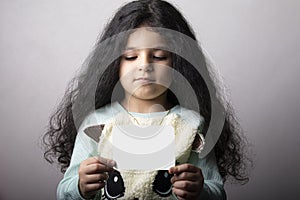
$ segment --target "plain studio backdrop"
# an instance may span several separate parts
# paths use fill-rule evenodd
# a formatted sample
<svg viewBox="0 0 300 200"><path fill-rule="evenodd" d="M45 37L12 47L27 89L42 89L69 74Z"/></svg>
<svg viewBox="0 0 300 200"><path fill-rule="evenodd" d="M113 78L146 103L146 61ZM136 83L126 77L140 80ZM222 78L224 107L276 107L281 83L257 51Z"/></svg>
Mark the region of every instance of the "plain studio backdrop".
<svg viewBox="0 0 300 200"><path fill-rule="evenodd" d="M277 199L300 199L299 189L300 149L300 91L299 87L300 63L300 0L269 0L187 1L173 0L172 2L179 8L195 30L198 39L210 56L224 78L226 84L230 90L231 99L247 137L253 145L255 167L252 171L249 183L243 186L226 184L228 200ZM50 1L40 0L0 0L0 81L0 109L1 129L0 152L0 199L56 199L56 187L62 176L58 168L47 163L43 158L43 152L39 144L51 113L62 97L68 83L88 55L107 21L125 1L117 0L88 0L54 0Z"/></svg>

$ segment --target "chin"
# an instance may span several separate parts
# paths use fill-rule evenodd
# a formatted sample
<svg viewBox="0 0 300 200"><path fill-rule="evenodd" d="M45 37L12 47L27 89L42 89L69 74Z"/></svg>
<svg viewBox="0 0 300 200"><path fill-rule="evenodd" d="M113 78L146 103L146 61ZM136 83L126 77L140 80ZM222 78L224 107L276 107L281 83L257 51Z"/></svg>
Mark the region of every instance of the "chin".
<svg viewBox="0 0 300 200"><path fill-rule="evenodd" d="M167 91L157 92L159 91L152 92L154 91L150 92L152 91L145 92L147 91L142 91L144 92L137 92L133 94L134 97L144 100L154 100L159 97Z"/></svg>

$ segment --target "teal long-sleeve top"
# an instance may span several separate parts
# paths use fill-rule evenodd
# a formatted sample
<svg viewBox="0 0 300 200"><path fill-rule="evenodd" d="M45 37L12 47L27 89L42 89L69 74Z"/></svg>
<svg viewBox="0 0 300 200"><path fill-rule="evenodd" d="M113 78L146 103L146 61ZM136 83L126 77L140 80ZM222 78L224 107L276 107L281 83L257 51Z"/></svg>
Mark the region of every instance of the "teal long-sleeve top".
<svg viewBox="0 0 300 200"><path fill-rule="evenodd" d="M79 178L78 172L79 168L81 162L90 157L97 155L98 143L94 139L90 137L84 132L85 128L94 125L104 124L108 119L112 117L112 109L114 112L123 111L124 109L119 103L115 102L97 110L90 114L83 122L80 126L77 134L73 151L70 164L65 173L63 179L59 183L57 189L57 199L69 199L82 200L84 199L80 194L78 186ZM203 188L201 194L201 200L222 200L226 199L226 194L223 185L222 177L220 176L216 162L216 160L213 150L204 158L200 159L197 152L191 152L188 162L200 168L202 172L204 179L204 183ZM149 112L148 114L138 113L130 113L134 116L144 117L142 115L149 117ZM165 112L158 112L154 113L151 113L151 116L161 116L165 115ZM171 112L178 112L179 110L178 106L171 109ZM101 196L101 191L100 190L99 194L95 196ZM174 199L177 199L175 195L174 194Z"/></svg>

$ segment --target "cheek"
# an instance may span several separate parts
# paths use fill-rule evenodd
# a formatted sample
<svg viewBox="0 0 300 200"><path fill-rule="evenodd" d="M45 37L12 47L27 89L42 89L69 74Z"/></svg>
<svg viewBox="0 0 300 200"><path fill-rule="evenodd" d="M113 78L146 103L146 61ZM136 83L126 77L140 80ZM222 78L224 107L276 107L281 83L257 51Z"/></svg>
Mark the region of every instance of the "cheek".
<svg viewBox="0 0 300 200"><path fill-rule="evenodd" d="M128 63L128 61L121 60L119 70L119 77L125 76L133 70L134 63L132 62Z"/></svg>
<svg viewBox="0 0 300 200"><path fill-rule="evenodd" d="M166 68L159 71L157 77L158 77L157 82L163 86L167 88L169 87L172 81L173 77L173 69L169 67Z"/></svg>
<svg viewBox="0 0 300 200"><path fill-rule="evenodd" d="M132 81L133 79L133 75L132 71L126 69L129 69L124 66L121 68L120 69L119 76L119 80L124 90L131 93L134 90Z"/></svg>
<svg viewBox="0 0 300 200"><path fill-rule="evenodd" d="M130 70L130 66L129 66L124 65L120 67L119 73L119 77L120 81L123 86L123 87L132 81L133 77L133 73L131 69Z"/></svg>
<svg viewBox="0 0 300 200"><path fill-rule="evenodd" d="M120 64L119 73L119 78L123 77L126 73L126 65L122 64Z"/></svg>

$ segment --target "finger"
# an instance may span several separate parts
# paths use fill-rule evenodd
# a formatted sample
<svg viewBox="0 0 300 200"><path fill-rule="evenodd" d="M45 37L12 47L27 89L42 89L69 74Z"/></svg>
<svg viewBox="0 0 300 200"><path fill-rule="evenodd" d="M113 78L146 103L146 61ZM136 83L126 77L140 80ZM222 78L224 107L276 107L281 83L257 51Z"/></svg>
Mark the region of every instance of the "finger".
<svg viewBox="0 0 300 200"><path fill-rule="evenodd" d="M85 169L84 167L85 174L94 174L106 172L113 171L113 168L106 166L105 165L96 163L97 164L92 164L85 166Z"/></svg>
<svg viewBox="0 0 300 200"><path fill-rule="evenodd" d="M198 173L185 172L181 172L183 173L175 174L171 179L171 183L175 183L173 182L183 180L195 181L200 180L202 177L198 175L196 174Z"/></svg>
<svg viewBox="0 0 300 200"><path fill-rule="evenodd" d="M177 181L173 183L173 187L179 189L191 192L198 192L200 190L200 186L197 182L185 181Z"/></svg>
<svg viewBox="0 0 300 200"><path fill-rule="evenodd" d="M181 189L175 188L173 187L172 189L174 194L179 198L177 199L183 200L192 199L196 199L196 198L198 194L198 193L193 192L189 192Z"/></svg>
<svg viewBox="0 0 300 200"><path fill-rule="evenodd" d="M178 200L185 200L185 199L181 197L176 195Z"/></svg>
<svg viewBox="0 0 300 200"><path fill-rule="evenodd" d="M187 164L188 163L184 164L178 165L174 167L171 167L169 170L170 175L171 174L175 174L183 172L193 172L195 173L199 171L200 169L197 167L191 164Z"/></svg>
<svg viewBox="0 0 300 200"><path fill-rule="evenodd" d="M91 164L100 163L99 160L94 157L90 157L90 158L85 159L87 160L82 161L82 163L80 164L85 165L90 165Z"/></svg>
<svg viewBox="0 0 300 200"><path fill-rule="evenodd" d="M100 173L98 174L86 175L85 180L86 183L91 183L104 182L108 179L108 175L105 173Z"/></svg>
<svg viewBox="0 0 300 200"><path fill-rule="evenodd" d="M93 158L95 158L101 163L107 166L112 168L115 167L116 167L116 162L114 160L108 159L100 156L96 156Z"/></svg>
<svg viewBox="0 0 300 200"><path fill-rule="evenodd" d="M89 193L91 192L98 191L98 190L103 188L105 185L105 183L103 182L97 182L99 183L86 184L84 187L84 189L85 193Z"/></svg>

